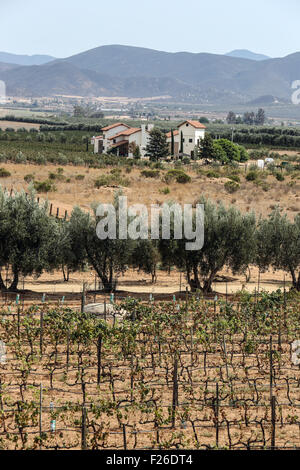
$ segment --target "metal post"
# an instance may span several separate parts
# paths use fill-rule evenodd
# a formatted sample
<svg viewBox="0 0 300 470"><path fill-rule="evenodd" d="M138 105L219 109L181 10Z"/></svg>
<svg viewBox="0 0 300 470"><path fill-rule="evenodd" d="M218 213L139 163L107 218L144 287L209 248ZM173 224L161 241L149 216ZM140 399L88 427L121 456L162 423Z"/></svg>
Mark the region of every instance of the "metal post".
<svg viewBox="0 0 300 470"><path fill-rule="evenodd" d="M216 429L216 446L218 449L219 445L219 385L217 382L216 387L216 396L215 411Z"/></svg>
<svg viewBox="0 0 300 470"><path fill-rule="evenodd" d="M40 445L40 449L42 446L42 405L43 395L43 391L42 382L40 385L40 401L39 406L40 410L39 415L39 427Z"/></svg>
<svg viewBox="0 0 300 470"><path fill-rule="evenodd" d="M82 406L82 442L81 444L82 450L87 450L87 443L86 439L87 435L86 422L86 409L84 403Z"/></svg>

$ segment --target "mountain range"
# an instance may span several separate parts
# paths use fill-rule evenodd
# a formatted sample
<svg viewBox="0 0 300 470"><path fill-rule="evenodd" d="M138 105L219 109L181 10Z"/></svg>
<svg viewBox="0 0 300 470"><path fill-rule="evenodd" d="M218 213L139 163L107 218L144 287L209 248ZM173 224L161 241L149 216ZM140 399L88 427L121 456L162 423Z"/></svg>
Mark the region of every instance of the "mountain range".
<svg viewBox="0 0 300 470"><path fill-rule="evenodd" d="M0 51L0 62L3 62L9 64L26 65L24 66L37 65L42 65L55 59L54 57L47 55L20 55L3 52Z"/></svg>
<svg viewBox="0 0 300 470"><path fill-rule="evenodd" d="M237 57L238 52L234 51L228 55L182 52L172 53L130 46L111 45L99 47L64 59L53 59L41 64L27 65L14 64L3 61L0 65L0 79L6 82L8 95L30 97L62 95L73 95L86 97L105 96L124 96L138 98L165 96L174 101L205 103L242 104L257 100L261 102L265 96L269 101L286 101L290 99L292 82L300 78L300 52L282 58L258 60L253 58Z"/></svg>
<svg viewBox="0 0 300 470"><path fill-rule="evenodd" d="M239 50L234 50L226 54L228 56L233 57L242 58L259 61L263 60L267 60L271 58L267 56L266 55L254 53L251 51L244 49L237 49Z"/></svg>

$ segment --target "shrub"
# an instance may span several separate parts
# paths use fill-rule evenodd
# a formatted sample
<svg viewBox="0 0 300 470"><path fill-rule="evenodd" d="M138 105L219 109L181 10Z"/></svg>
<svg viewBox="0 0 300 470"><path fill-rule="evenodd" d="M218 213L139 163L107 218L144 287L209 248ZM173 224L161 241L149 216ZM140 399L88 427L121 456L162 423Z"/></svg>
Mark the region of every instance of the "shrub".
<svg viewBox="0 0 300 470"><path fill-rule="evenodd" d="M220 178L220 174L218 172L211 170L209 170L206 174L207 178Z"/></svg>
<svg viewBox="0 0 300 470"><path fill-rule="evenodd" d="M170 189L167 187L166 187L162 189L161 188L160 193L165 195L170 194Z"/></svg>
<svg viewBox="0 0 300 470"><path fill-rule="evenodd" d="M180 175L178 175L176 179L177 183L183 184L190 183L191 181L191 177L185 173L184 172Z"/></svg>
<svg viewBox="0 0 300 470"><path fill-rule="evenodd" d="M249 181L256 181L258 177L258 175L257 171L253 170L252 170L248 172L246 176L246 180Z"/></svg>
<svg viewBox="0 0 300 470"><path fill-rule="evenodd" d="M146 178L158 178L160 175L160 171L156 169L157 170L151 169L147 169L142 171L141 170L141 175L145 177Z"/></svg>
<svg viewBox="0 0 300 470"><path fill-rule="evenodd" d="M126 187L130 185L130 180L127 178L122 178L121 176L113 175L101 175L95 182L95 186L98 190L100 187L107 186L122 186Z"/></svg>
<svg viewBox="0 0 300 470"><path fill-rule="evenodd" d="M78 175L76 175L75 180L80 181L84 180L85 178L85 176L80 174Z"/></svg>
<svg viewBox="0 0 300 470"><path fill-rule="evenodd" d="M28 183L33 182L35 177L34 176L33 174L28 174L24 176L24 181Z"/></svg>
<svg viewBox="0 0 300 470"><path fill-rule="evenodd" d="M183 184L190 182L191 180L190 176L186 174L183 170L177 169L172 169L174 170L169 170L165 176L164 179L166 183L170 183L175 180L177 182Z"/></svg>
<svg viewBox="0 0 300 470"><path fill-rule="evenodd" d="M0 177L3 178L10 177L11 175L11 173L7 170L4 168L0 168Z"/></svg>
<svg viewBox="0 0 300 470"><path fill-rule="evenodd" d="M240 183L240 177L237 175L232 175L228 176L229 179L234 182L239 183Z"/></svg>
<svg viewBox="0 0 300 470"><path fill-rule="evenodd" d="M229 181L224 184L224 186L226 191L231 194L234 193L239 190L240 186L239 183L238 183L234 181Z"/></svg>
<svg viewBox="0 0 300 470"><path fill-rule="evenodd" d="M27 161L26 157L21 151L19 152L18 152L16 156L13 159L14 162L17 163L26 163Z"/></svg>
<svg viewBox="0 0 300 470"><path fill-rule="evenodd" d="M62 174L57 172L57 173L50 172L48 175L48 179L53 181L54 180L63 181L65 180L65 176Z"/></svg>
<svg viewBox="0 0 300 470"><path fill-rule="evenodd" d="M56 188L54 184L50 181L47 180L42 182L36 181L34 183L34 189L39 193L43 193L52 192L56 191Z"/></svg>
<svg viewBox="0 0 300 470"><path fill-rule="evenodd" d="M275 176L278 182L279 181L281 182L285 180L285 177L281 174L283 173L277 172Z"/></svg>

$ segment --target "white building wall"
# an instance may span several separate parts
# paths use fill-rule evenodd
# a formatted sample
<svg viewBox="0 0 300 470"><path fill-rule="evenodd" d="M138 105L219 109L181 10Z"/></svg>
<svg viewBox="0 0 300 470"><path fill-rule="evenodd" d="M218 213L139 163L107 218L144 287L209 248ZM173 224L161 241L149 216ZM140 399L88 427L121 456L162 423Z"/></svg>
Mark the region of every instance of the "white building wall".
<svg viewBox="0 0 300 470"><path fill-rule="evenodd" d="M183 140L184 138L183 147L183 153L188 155L191 156L191 155L194 150L195 146L197 146L199 141L204 138L205 134L205 129L198 129L194 127L190 124L189 123L185 123L179 127L179 141L180 143L181 135L181 131L183 134Z"/></svg>

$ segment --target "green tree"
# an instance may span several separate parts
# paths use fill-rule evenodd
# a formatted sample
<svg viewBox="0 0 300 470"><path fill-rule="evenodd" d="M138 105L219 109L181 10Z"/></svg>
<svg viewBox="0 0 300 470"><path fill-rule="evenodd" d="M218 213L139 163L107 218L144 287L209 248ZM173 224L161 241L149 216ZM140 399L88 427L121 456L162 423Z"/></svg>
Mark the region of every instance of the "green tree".
<svg viewBox="0 0 300 470"><path fill-rule="evenodd" d="M180 148L179 152L182 154L183 154L184 146L184 142L183 133L181 130L180 135Z"/></svg>
<svg viewBox="0 0 300 470"><path fill-rule="evenodd" d="M204 138L201 140L200 145L201 153L201 157L208 160L214 157L214 143L213 139L209 133L206 133Z"/></svg>
<svg viewBox="0 0 300 470"><path fill-rule="evenodd" d="M134 150L133 155L135 159L140 159L141 157L141 153L140 148L137 144Z"/></svg>
<svg viewBox="0 0 300 470"><path fill-rule="evenodd" d="M223 162L221 163L226 163L234 161L239 162L248 161L248 155L246 151L242 146L235 144L230 141L226 139L220 139L213 142L213 146L214 144L214 149L215 159Z"/></svg>
<svg viewBox="0 0 300 470"><path fill-rule="evenodd" d="M173 128L171 131L171 156L173 157L175 153L175 142Z"/></svg>
<svg viewBox="0 0 300 470"><path fill-rule="evenodd" d="M148 143L146 147L146 154L150 159L152 161L157 161L161 159L167 158L169 154L169 146L167 142L166 134L159 129L155 128L150 132L150 137Z"/></svg>
<svg viewBox="0 0 300 470"><path fill-rule="evenodd" d="M209 124L210 122L208 118L204 116L203 116L199 118L199 122L203 124Z"/></svg>
<svg viewBox="0 0 300 470"><path fill-rule="evenodd" d="M266 270L271 266L276 270L282 270L290 273L292 278L293 288L300 292L300 216L297 215L292 222L288 219L286 214L281 214L280 208L276 208L267 219L262 219L259 221L257 235L257 252L256 263L262 272Z"/></svg>
<svg viewBox="0 0 300 470"><path fill-rule="evenodd" d="M68 220L58 219L57 224L58 224L57 247L57 266L62 268L63 277L65 282L69 282L70 273L83 270L87 261L87 255L80 242L78 244L78 229L76 216Z"/></svg>
<svg viewBox="0 0 300 470"><path fill-rule="evenodd" d="M266 120L266 115L264 109L260 108L257 113L255 119L255 123L258 125L264 125Z"/></svg>
<svg viewBox="0 0 300 470"><path fill-rule="evenodd" d="M157 245L154 241L150 240L139 240L133 250L132 255L132 260L131 264L133 268L136 268L143 271L148 274L151 274L152 278L152 283L155 283L157 279L157 266L160 259L160 254Z"/></svg>
<svg viewBox="0 0 300 470"><path fill-rule="evenodd" d="M237 119L236 114L234 112L230 111L227 116L226 120L228 124L235 124Z"/></svg>
<svg viewBox="0 0 300 470"><path fill-rule="evenodd" d="M56 220L48 215L49 208L47 202L39 204L33 191L28 195L23 192L15 193L11 196L0 188L0 265L1 269L10 267L12 272L12 280L7 286L0 272L0 288L3 290L8 289L13 291L17 291L20 276L26 276L34 274L38 276L45 270L50 270L56 267L57 259L57 247L56 243L58 232Z"/></svg>
<svg viewBox="0 0 300 470"><path fill-rule="evenodd" d="M197 251L186 251L186 244L187 240L170 240L171 246L174 251L173 262L179 269L185 269L188 282L192 290L200 290L207 293L212 292L212 284L220 271L227 267L231 269L233 273L243 273L255 257L256 237L256 223L254 214L249 214L243 215L235 207L226 208L221 204L216 206L212 202L202 199L200 202L205 205L204 220L204 245L202 249ZM165 252L165 248L161 253L163 258ZM166 241L162 246L166 247ZM174 250L174 243L176 247Z"/></svg>
<svg viewBox="0 0 300 470"><path fill-rule="evenodd" d="M97 215L97 206L93 204L93 215L83 211L77 207L72 212L70 221L73 228L72 234L74 250L85 250L80 254L79 259L86 256L88 262L96 272L101 280L105 290L109 292L115 289L117 275L126 271L130 263L132 250L134 246L134 242L130 240L120 240L116 232L116 238L103 240L99 239L96 232L97 226L101 219ZM118 201L116 194L114 205L118 219Z"/></svg>

